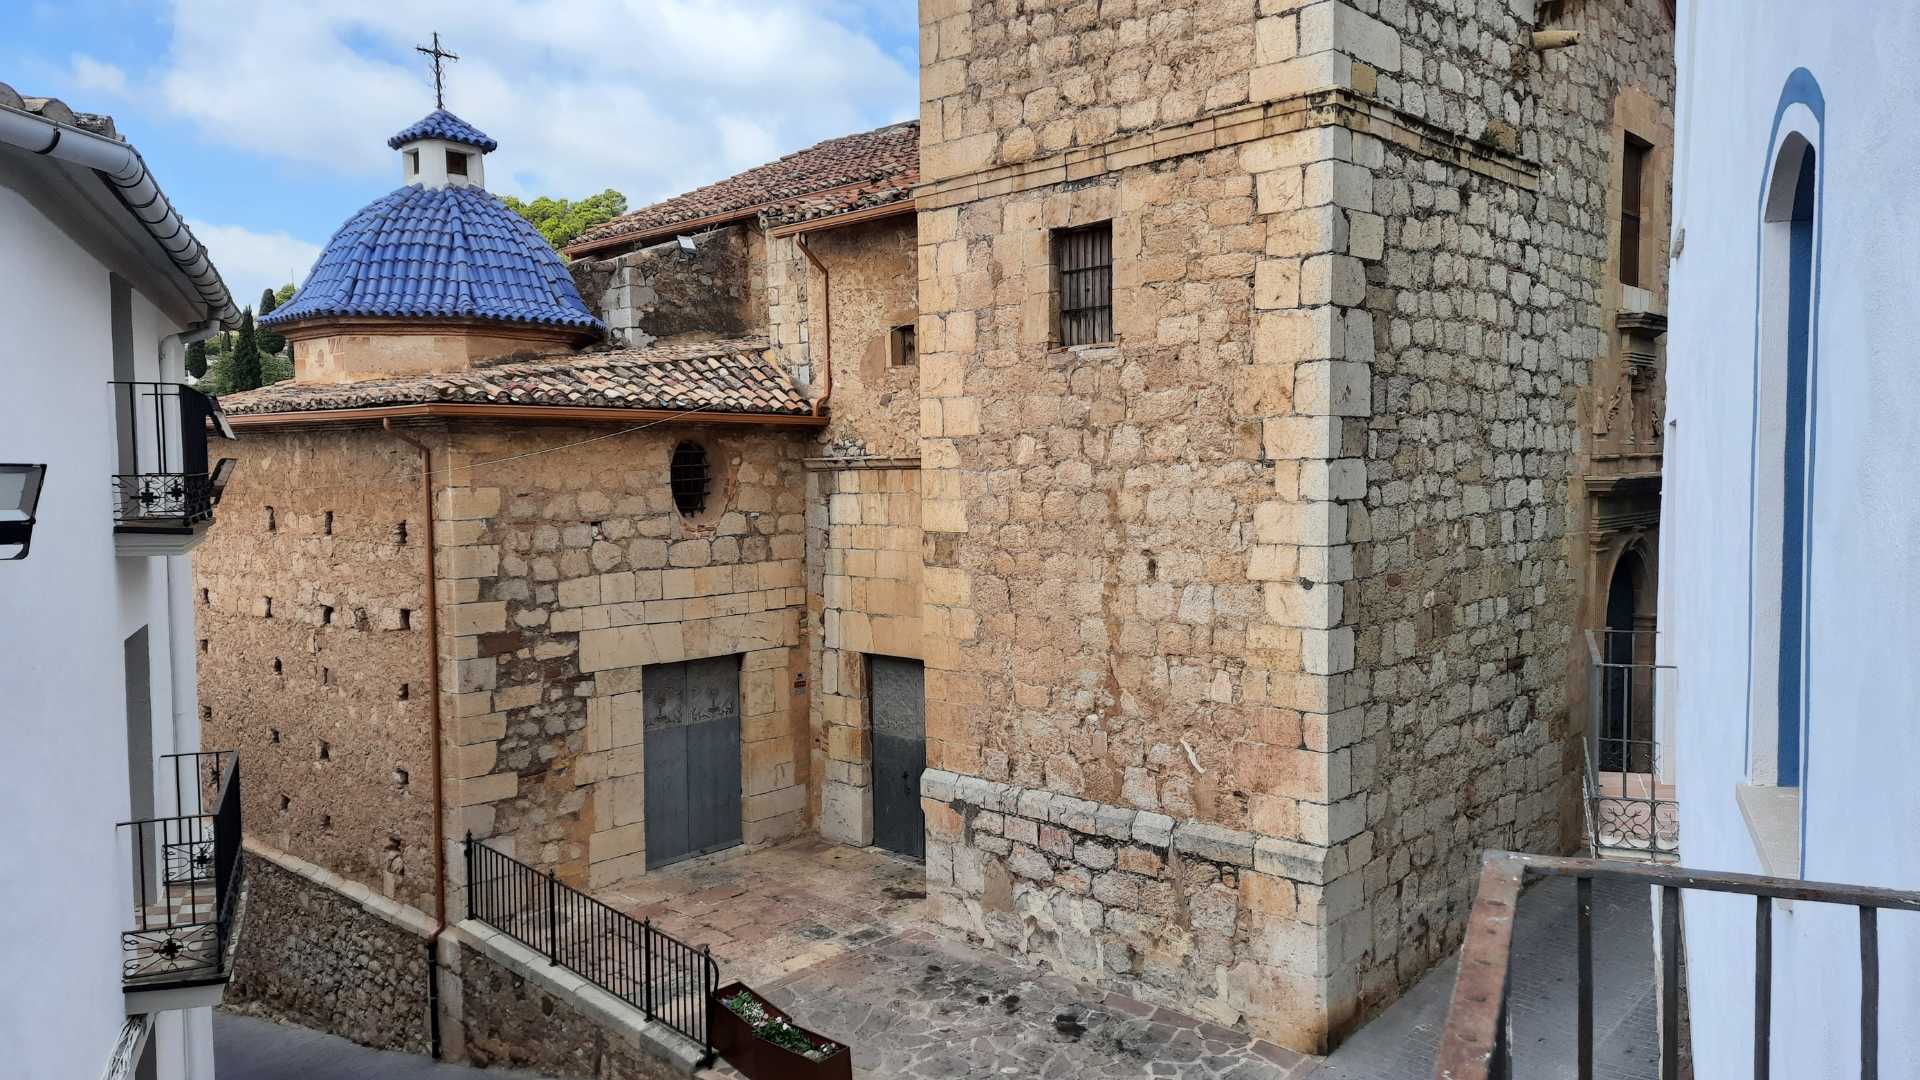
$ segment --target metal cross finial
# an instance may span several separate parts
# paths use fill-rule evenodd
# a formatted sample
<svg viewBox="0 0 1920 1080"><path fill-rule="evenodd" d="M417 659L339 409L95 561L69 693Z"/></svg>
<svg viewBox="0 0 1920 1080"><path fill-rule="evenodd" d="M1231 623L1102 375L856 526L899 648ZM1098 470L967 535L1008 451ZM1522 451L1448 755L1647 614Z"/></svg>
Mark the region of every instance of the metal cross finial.
<svg viewBox="0 0 1920 1080"><path fill-rule="evenodd" d="M436 95L436 108L444 108L444 61L458 61L459 55L441 49L437 32L432 35L433 47L416 46L416 51L431 57L434 74Z"/></svg>

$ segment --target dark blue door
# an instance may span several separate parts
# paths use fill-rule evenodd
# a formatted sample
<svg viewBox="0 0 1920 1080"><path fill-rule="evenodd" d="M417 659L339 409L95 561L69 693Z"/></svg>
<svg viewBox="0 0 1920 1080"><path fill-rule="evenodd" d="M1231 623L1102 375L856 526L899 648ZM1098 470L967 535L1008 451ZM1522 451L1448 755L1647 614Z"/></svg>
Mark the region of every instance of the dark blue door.
<svg viewBox="0 0 1920 1080"><path fill-rule="evenodd" d="M925 858L925 822L920 800L920 787L926 759L924 709L923 664L919 661L872 655L870 659L870 720L873 749L872 761L874 841L877 846L915 858Z"/></svg>
<svg viewBox="0 0 1920 1080"><path fill-rule="evenodd" d="M741 766L740 659L737 655L678 663L650 665L643 669L646 859L649 869L738 844L742 837L741 798Z"/></svg>

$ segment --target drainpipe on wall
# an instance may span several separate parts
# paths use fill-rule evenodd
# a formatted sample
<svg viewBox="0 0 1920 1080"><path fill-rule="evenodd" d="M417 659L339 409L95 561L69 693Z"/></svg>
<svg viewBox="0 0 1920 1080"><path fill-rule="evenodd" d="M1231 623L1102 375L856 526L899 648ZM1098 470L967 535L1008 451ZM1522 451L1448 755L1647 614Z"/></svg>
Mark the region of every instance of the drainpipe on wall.
<svg viewBox="0 0 1920 1080"><path fill-rule="evenodd" d="M828 403L832 393L831 328L831 286L830 273L822 261L812 252L804 234L796 233L793 238L795 244L822 276L823 326L820 333L813 335L821 347L824 387L822 395L813 402L813 416L821 415Z"/></svg>
<svg viewBox="0 0 1920 1080"><path fill-rule="evenodd" d="M442 727L438 642L437 580L431 452L427 445L394 429L390 418L384 418L381 425L388 433L419 451L424 512L424 544L426 551L426 632L429 656L429 699L431 704L435 929L426 942L430 964L429 983L432 1057L441 1057L438 1008L439 984L438 942L447 925L446 902L446 854L445 850Z"/></svg>

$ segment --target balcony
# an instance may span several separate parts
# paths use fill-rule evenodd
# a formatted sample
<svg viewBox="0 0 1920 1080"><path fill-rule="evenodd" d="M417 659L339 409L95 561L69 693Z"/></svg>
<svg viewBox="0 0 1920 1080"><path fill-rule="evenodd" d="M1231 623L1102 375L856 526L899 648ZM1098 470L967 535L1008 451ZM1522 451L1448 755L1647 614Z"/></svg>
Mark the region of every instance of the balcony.
<svg viewBox="0 0 1920 1080"><path fill-rule="evenodd" d="M111 479L117 552L129 556L185 554L203 540L235 462L224 458L209 469L208 436L234 438L214 399L190 387L177 383L116 381L113 386L119 470Z"/></svg>
<svg viewBox="0 0 1920 1080"><path fill-rule="evenodd" d="M1654 631L1590 630L1586 633L1590 674L1588 734L1584 747L1585 808L1590 847L1597 856L1671 862L1679 856L1679 811L1667 748L1673 744L1671 732L1661 729L1659 706L1671 701L1676 669L1656 662L1656 637Z"/></svg>
<svg viewBox="0 0 1920 1080"><path fill-rule="evenodd" d="M128 928L122 930L123 983L128 1014L218 1004L231 973L233 947L237 938L241 836L240 783L237 754L223 752L171 755L162 759L175 778L174 816L131 821L118 825L132 866L133 902Z"/></svg>
<svg viewBox="0 0 1920 1080"><path fill-rule="evenodd" d="M1791 977L1774 980L1775 907L1794 920L1793 904L1854 910L1852 918L1827 923L1837 929L1856 922L1858 950L1858 1061L1834 1060L1822 1076L1880 1076L1880 912L1920 912L1920 892L1622 862L1487 852L1484 857L1432 1076L1437 1080L1508 1080L1513 1077L1562 1076L1588 1080L1596 1076L1596 1054L1658 1061L1658 1077L1673 1080L1689 1075L1741 1075L1749 1061L1755 1078L1772 1076L1773 1031L1776 997L1791 1029L1805 1032L1808 988ZM1683 966L1702 962L1688 957L1682 925L1682 893L1751 898L1753 994L1733 1000L1694 1001L1692 1014L1728 1016L1751 1005L1751 1058L1743 1047L1739 1062L1692 1057L1682 1010ZM1595 882L1653 889L1654 978L1657 1024L1647 1046L1596 1045ZM1572 878L1576 922L1571 962L1575 977L1574 1038L1569 1045L1543 1026L1564 1026L1565 1017L1544 1017L1530 1008L1550 974L1538 958L1513 966L1514 925L1521 904L1550 895L1546 890L1523 891L1530 878ZM1854 959L1837 953L1830 962L1851 964ZM1715 938L1722 927L1709 924L1706 933Z"/></svg>

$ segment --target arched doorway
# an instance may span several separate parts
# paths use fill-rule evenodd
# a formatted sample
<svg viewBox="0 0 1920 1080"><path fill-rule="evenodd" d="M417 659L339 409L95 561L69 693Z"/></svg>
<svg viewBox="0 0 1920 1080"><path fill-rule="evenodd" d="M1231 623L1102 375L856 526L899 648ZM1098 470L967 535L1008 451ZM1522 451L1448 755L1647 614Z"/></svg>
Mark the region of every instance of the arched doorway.
<svg viewBox="0 0 1920 1080"><path fill-rule="evenodd" d="M1653 772L1654 752L1651 673L1652 648L1651 633L1640 626L1646 595L1647 566L1639 551L1629 547L1617 561L1608 586L1605 617L1605 645L1602 654L1600 725L1595 733L1597 767L1601 772Z"/></svg>

